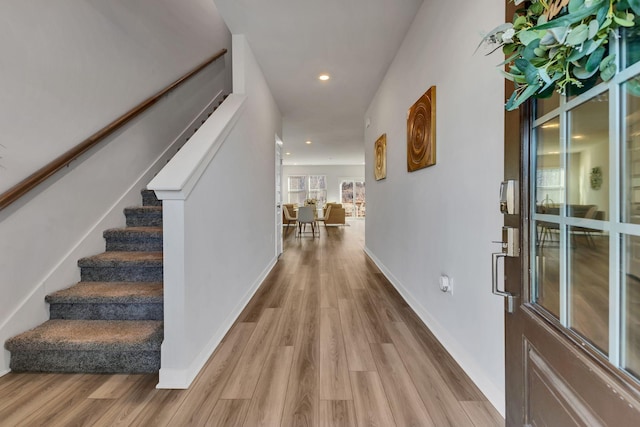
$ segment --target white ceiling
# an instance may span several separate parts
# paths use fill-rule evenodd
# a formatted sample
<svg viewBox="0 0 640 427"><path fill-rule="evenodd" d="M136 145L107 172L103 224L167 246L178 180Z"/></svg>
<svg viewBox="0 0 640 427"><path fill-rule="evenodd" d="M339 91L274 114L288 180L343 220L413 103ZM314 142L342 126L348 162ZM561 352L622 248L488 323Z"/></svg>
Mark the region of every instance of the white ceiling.
<svg viewBox="0 0 640 427"><path fill-rule="evenodd" d="M221 14L233 34L244 34L256 56L283 116L283 131L284 151L292 154L285 156L284 164L313 165L364 164L364 114L423 0L214 0ZM331 79L326 82L319 81L318 76L323 73L330 73ZM308 140L313 141L309 146L304 142Z"/></svg>

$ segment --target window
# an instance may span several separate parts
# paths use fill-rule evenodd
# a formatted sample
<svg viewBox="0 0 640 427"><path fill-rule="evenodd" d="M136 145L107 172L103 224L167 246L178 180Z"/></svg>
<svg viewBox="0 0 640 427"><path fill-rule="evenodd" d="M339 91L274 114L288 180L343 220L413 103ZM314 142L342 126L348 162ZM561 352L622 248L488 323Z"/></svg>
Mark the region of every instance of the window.
<svg viewBox="0 0 640 427"><path fill-rule="evenodd" d="M307 198L306 185L306 176L288 176L288 202L291 203L303 204L305 199Z"/></svg>
<svg viewBox="0 0 640 427"><path fill-rule="evenodd" d="M560 168L542 168L537 170L536 188L538 192L536 201L539 206L547 206L554 205L558 203L563 203L564 199L564 170Z"/></svg>
<svg viewBox="0 0 640 427"><path fill-rule="evenodd" d="M319 206L323 206L326 202L327 193L326 184L326 175L309 175L311 176L302 175L288 176L288 202L303 205L306 199L316 199Z"/></svg>
<svg viewBox="0 0 640 427"><path fill-rule="evenodd" d="M319 206L324 206L327 197L326 176L322 175L310 175L309 178L309 189L308 198L317 200Z"/></svg>

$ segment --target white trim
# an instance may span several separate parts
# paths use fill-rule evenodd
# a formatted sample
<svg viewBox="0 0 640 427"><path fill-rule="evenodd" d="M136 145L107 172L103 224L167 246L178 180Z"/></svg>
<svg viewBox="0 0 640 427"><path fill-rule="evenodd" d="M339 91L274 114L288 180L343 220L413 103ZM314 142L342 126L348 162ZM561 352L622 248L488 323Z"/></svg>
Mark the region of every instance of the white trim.
<svg viewBox="0 0 640 427"><path fill-rule="evenodd" d="M216 112L216 119L206 121L202 126L148 185L147 188L155 191L159 199L166 200L186 200L208 165L214 157L239 118L245 106L247 97L243 95L231 94L220 106Z"/></svg>
<svg viewBox="0 0 640 427"><path fill-rule="evenodd" d="M190 365L185 369L174 369L160 368L160 382L156 385L156 389L187 389L215 351L225 336L234 324L236 320L274 267L278 259L273 258L254 283L250 289L236 306L225 320L222 326L215 332L210 340Z"/></svg>
<svg viewBox="0 0 640 427"><path fill-rule="evenodd" d="M463 348L431 314L422 306L417 298L413 296L401 282L384 265L371 251L366 245L364 251L366 253L419 317L465 372L486 396L489 401L504 418L505 414L505 408L504 393L499 386L496 385L492 379L486 376L474 360L473 356L466 352Z"/></svg>

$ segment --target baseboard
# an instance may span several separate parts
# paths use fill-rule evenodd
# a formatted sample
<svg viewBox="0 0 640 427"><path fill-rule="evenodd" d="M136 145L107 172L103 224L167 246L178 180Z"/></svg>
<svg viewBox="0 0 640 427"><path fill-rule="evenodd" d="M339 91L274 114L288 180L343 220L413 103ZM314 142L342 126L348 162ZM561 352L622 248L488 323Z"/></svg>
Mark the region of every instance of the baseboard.
<svg viewBox="0 0 640 427"><path fill-rule="evenodd" d="M236 321L244 309L273 268L277 262L277 258L273 258L268 264L251 286L247 292L238 303L227 317L220 328L215 332L210 340L187 369L160 369L159 383L155 387L159 389L187 389L195 379Z"/></svg>
<svg viewBox="0 0 640 427"><path fill-rule="evenodd" d="M490 402L503 417L505 416L505 397L504 393L483 371L473 359L472 355L465 351L451 335L447 331L421 304L375 255L365 246L364 250L367 255L402 296L412 309L465 372L484 394Z"/></svg>
<svg viewBox="0 0 640 427"><path fill-rule="evenodd" d="M0 377L1 377L11 372L10 370L1 370L0 373Z"/></svg>

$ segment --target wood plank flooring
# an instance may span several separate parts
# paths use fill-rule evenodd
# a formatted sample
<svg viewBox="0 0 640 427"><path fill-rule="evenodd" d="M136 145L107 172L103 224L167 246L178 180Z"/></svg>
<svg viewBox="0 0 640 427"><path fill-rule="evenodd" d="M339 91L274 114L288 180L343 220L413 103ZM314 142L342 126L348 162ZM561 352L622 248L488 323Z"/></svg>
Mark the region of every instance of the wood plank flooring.
<svg viewBox="0 0 640 427"><path fill-rule="evenodd" d="M284 427L373 426L385 427L424 426L503 426L505 422L492 406L363 252L364 221L352 221L348 227L321 227L321 238L287 236L284 254L202 371L188 390L156 390L156 375L107 375L9 374L0 378L0 426L126 426L133 425L156 426Z"/></svg>

